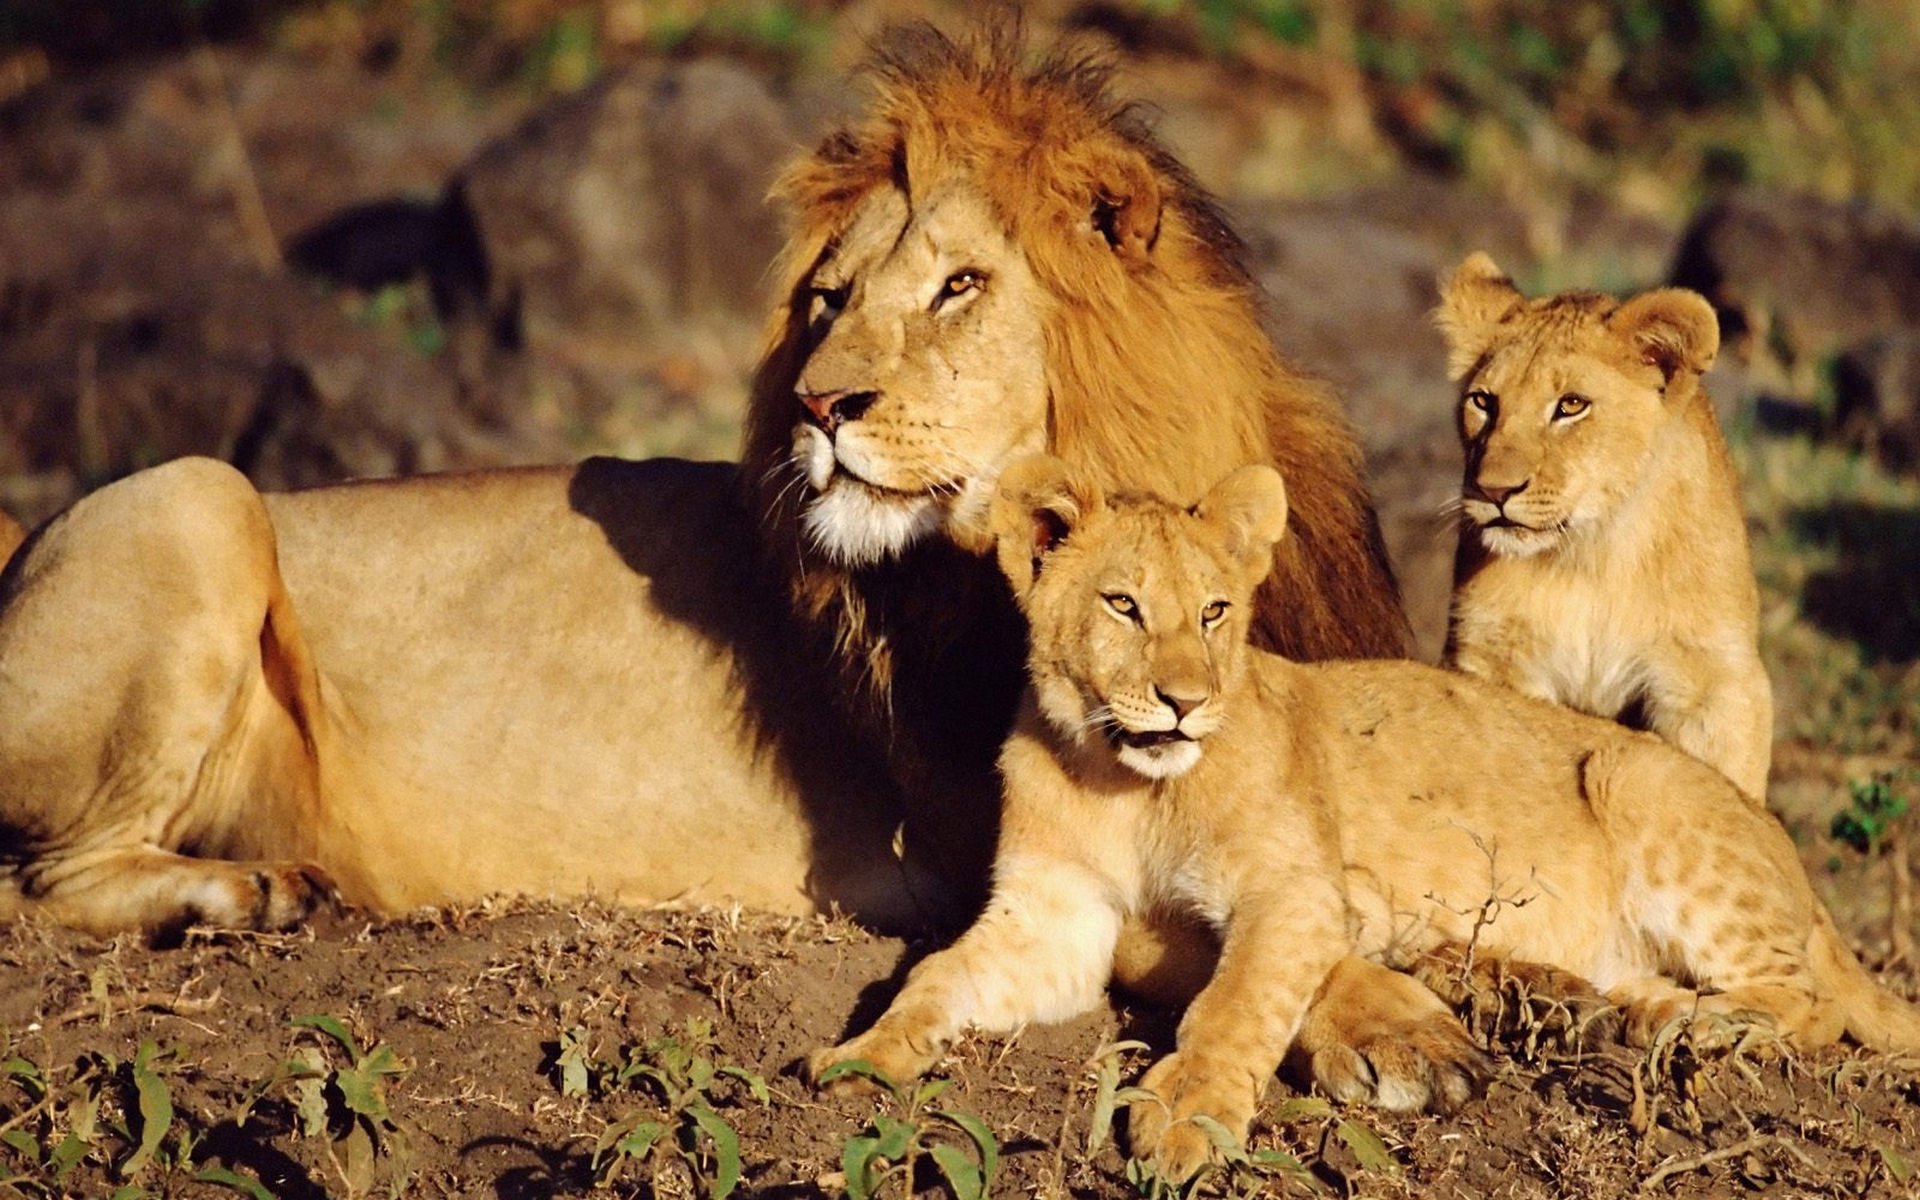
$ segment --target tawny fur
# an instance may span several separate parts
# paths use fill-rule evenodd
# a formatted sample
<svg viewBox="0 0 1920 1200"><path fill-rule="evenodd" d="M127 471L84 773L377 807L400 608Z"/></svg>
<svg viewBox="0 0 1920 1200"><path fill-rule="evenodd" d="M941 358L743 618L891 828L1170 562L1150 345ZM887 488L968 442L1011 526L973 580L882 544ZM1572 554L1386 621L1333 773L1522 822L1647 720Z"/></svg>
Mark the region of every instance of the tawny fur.
<svg viewBox="0 0 1920 1200"><path fill-rule="evenodd" d="M1284 368L1263 335L1232 238L1185 174L1104 91L1105 70L1067 56L1026 71L1010 38L962 44L912 29L885 42L870 116L830 136L782 186L799 219L753 398L746 467L661 460L399 480L262 496L229 466L183 459L102 488L38 531L0 579L0 905L106 931L186 923L274 927L297 919L331 881L345 900L383 913L504 893L655 903L729 902L794 913L838 908L885 927L959 922L984 891L998 795L992 765L1019 691L1023 632L976 522L1005 454L1051 446L1100 474L1197 494L1215 461L1270 458L1298 474L1298 546L1264 620L1270 639L1302 653L1390 653L1401 646L1401 617L1360 479L1357 447L1324 390ZM843 318L825 329L813 274L909 217L962 237L948 252L993 251L998 275L948 310L981 327L978 347L1021 350L942 358L947 340L916 341L919 405L895 376L863 424L887 431L879 468L914 477L903 446L964 469L967 480L919 477L943 524L934 535L855 570L839 565L805 537L802 377L831 379L888 342L879 292L939 289L947 275L844 278ZM900 495L848 510L883 528Z"/></svg>
<svg viewBox="0 0 1920 1200"><path fill-rule="evenodd" d="M1251 597L1284 521L1284 489L1267 467L1235 471L1193 509L1149 497L1113 498L1056 459L1008 472L995 522L1001 562L1031 623L1030 690L1001 758L1007 805L988 909L958 943L917 965L895 1002L870 1031L810 1059L816 1078L835 1062L861 1058L900 1079L924 1071L966 1026L996 1031L1071 1015L1098 1002L1123 922L1159 908L1196 913L1220 932L1221 965L1181 1022L1176 1051L1149 1070L1130 1122L1136 1152L1154 1155L1164 1175L1185 1179L1217 1151L1193 1117L1206 1114L1243 1136L1265 1085L1329 972L1360 958L1415 967L1471 941L1477 955L1547 964L1590 980L1626 1009L1630 1034L1643 1040L1672 1018L1700 1012L1755 1012L1800 1046L1831 1042L1846 1027L1879 1048L1920 1051L1920 1012L1878 990L1853 961L1834 962L1816 924L1817 907L1786 833L1721 774L1649 735L1458 674L1403 661L1302 664L1246 647ZM1390 998L1366 1020L1377 1026L1430 998ZM1476 923L1489 900L1499 906L1495 921Z"/></svg>
<svg viewBox="0 0 1920 1200"><path fill-rule="evenodd" d="M1528 300L1485 255L1474 255L1446 280L1438 319L1451 347L1451 370L1461 387L1460 428L1466 455L1462 522L1446 662L1463 671L1608 719L1633 716L1664 739L1716 767L1757 800L1765 798L1772 737L1772 696L1757 646L1757 601L1738 480L1701 379L1719 347L1716 318L1704 298L1682 289L1661 289L1622 301L1581 291Z"/></svg>

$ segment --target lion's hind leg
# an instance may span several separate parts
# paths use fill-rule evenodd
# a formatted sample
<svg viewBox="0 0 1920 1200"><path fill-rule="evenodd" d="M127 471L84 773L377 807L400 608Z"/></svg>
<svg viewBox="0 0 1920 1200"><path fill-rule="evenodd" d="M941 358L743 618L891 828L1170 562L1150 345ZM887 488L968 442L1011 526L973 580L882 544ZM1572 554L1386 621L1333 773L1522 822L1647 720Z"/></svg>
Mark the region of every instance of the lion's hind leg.
<svg viewBox="0 0 1920 1200"><path fill-rule="evenodd" d="M96 931L165 930L196 922L255 928L278 928L299 919L328 888L324 871L305 863L317 839L318 765L313 748L319 689L280 579L272 526L260 497L240 473L214 461L189 459L142 472L87 497L45 527L8 569L0 602L0 857L8 862L15 907Z"/></svg>

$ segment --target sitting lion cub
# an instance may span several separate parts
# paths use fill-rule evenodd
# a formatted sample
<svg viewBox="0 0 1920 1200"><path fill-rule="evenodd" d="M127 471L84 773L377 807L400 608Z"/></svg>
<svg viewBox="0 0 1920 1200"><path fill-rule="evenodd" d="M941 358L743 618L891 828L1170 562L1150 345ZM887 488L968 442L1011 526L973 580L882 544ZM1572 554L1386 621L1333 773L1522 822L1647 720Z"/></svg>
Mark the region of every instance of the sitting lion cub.
<svg viewBox="0 0 1920 1200"><path fill-rule="evenodd" d="M1717 772L1652 737L1459 674L1405 662L1294 663L1246 645L1251 600L1287 520L1284 486L1270 467L1240 469L1189 510L1151 497L1107 497L1055 459L1022 460L1003 477L993 516L999 559L1031 624L1030 686L1001 758L1006 803L989 907L961 940L917 965L891 1007L867 1033L811 1057L814 1079L835 1063L861 1058L896 1080L922 1073L966 1026L993 1031L1068 1017L1099 1004L1123 920L1154 909L1198 913L1223 935L1219 968L1181 1021L1177 1046L1142 1081L1161 1101L1133 1107L1133 1145L1171 1179L1192 1175L1211 1153L1202 1113L1241 1136L1323 976L1349 953L1399 964L1467 942L1479 908L1492 895L1512 902L1478 932L1477 953L1554 964L1589 978L1623 1008L1639 1034L1692 1009L1757 1011L1803 1045L1828 1042L1845 1029L1872 1045L1920 1050L1920 1014L1878 989L1857 963L1808 959L1814 902L1785 832Z"/></svg>
<svg viewBox="0 0 1920 1200"><path fill-rule="evenodd" d="M1764 799L1771 751L1773 700L1757 647L1757 604L1738 480L1699 376L1713 363L1720 342L1716 317L1705 298L1684 289L1659 289L1619 302L1597 293L1573 292L1528 300L1485 254L1475 253L1444 282L1437 319L1450 344L1450 373L1462 386L1459 427L1465 450L1463 515L1446 662L1458 669L1601 717L1629 718L1724 773L1755 799Z"/></svg>

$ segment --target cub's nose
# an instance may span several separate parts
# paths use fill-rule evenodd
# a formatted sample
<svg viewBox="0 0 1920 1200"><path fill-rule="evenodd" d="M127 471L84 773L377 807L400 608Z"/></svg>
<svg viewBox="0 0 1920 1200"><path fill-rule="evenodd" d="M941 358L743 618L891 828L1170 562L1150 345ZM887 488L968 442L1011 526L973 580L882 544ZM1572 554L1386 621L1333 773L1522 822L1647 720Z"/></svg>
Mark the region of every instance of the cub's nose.
<svg viewBox="0 0 1920 1200"><path fill-rule="evenodd" d="M797 397L812 421L826 432L832 434L841 425L858 419L869 410L878 397L877 391L844 389L835 391L813 393L797 392Z"/></svg>
<svg viewBox="0 0 1920 1200"><path fill-rule="evenodd" d="M1205 693L1191 694L1177 687L1172 691L1156 685L1154 691L1158 700L1174 711L1176 723L1182 720L1191 712L1205 702Z"/></svg>
<svg viewBox="0 0 1920 1200"><path fill-rule="evenodd" d="M1467 498L1480 500L1492 504L1497 508L1502 508L1509 498L1524 491L1530 485L1530 479L1524 479L1517 484L1509 486L1489 485L1478 482L1470 482L1464 490Z"/></svg>

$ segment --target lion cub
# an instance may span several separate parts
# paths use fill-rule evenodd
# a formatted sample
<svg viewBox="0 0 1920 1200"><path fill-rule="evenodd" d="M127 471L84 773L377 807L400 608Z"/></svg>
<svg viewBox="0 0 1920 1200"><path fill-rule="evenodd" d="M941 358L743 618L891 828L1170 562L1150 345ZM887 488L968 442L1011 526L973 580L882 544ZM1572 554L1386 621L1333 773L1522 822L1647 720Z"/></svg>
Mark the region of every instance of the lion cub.
<svg viewBox="0 0 1920 1200"><path fill-rule="evenodd" d="M1006 804L989 906L962 939L917 965L891 1007L868 1032L811 1057L814 1078L837 1062L861 1058L896 1079L920 1074L969 1025L993 1032L1074 1015L1100 1002L1122 921L1157 909L1197 913L1222 933L1220 966L1180 1023L1177 1046L1142 1081L1159 1099L1131 1111L1133 1145L1172 1179L1190 1176L1210 1154L1202 1113L1241 1135L1324 976L1349 953L1401 964L1467 941L1479 906L1492 895L1511 903L1478 932L1477 953L1554 964L1589 978L1625 1009L1639 1035L1696 1008L1760 1011L1800 1043L1829 1042L1845 1028L1869 1044L1920 1050L1920 1014L1876 988L1857 963L1808 958L1814 902L1785 832L1719 773L1649 736L1469 677L1407 662L1294 663L1246 645L1252 597L1286 524L1285 488L1270 467L1240 469L1189 510L1151 497L1110 497L1054 459L1020 462L1003 477L993 516L999 559L1031 624L1030 686L1001 758Z"/></svg>
<svg viewBox="0 0 1920 1200"><path fill-rule="evenodd" d="M1595 293L1573 292L1528 300L1486 255L1475 253L1444 282L1437 319L1450 345L1450 373L1462 386L1458 426L1465 450L1461 533L1445 662L1452 667L1598 716L1630 719L1720 770L1756 800L1765 798L1772 739L1772 693L1757 648L1757 604L1738 480L1700 377L1716 357L1720 337L1712 306L1694 291L1661 288L1620 302Z"/></svg>

